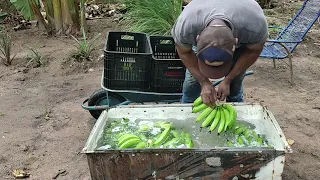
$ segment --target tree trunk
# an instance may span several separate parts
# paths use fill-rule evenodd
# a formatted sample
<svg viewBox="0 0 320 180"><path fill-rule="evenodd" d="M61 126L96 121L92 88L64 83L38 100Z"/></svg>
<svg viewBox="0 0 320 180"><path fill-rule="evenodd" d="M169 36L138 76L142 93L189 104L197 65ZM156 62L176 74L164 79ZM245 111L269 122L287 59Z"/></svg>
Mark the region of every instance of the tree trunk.
<svg viewBox="0 0 320 180"><path fill-rule="evenodd" d="M71 1L69 0L61 0L61 8L63 24L63 29L66 34L70 34L72 31L73 22L72 19L69 5L68 1Z"/></svg>
<svg viewBox="0 0 320 180"><path fill-rule="evenodd" d="M60 0L53 0L54 17L55 26L56 34L61 34L62 30L62 17L61 8L61 4Z"/></svg>
<svg viewBox="0 0 320 180"><path fill-rule="evenodd" d="M54 13L53 4L52 0L43 0L45 8L47 20L48 20L48 24L51 29L54 29L55 27L54 20L55 22L54 17Z"/></svg>
<svg viewBox="0 0 320 180"><path fill-rule="evenodd" d="M39 8L34 0L30 0L28 1L31 7L33 13L36 17L37 21L38 19L39 25L40 27L46 30L49 35L53 34L52 33L52 29L50 29L48 25L42 15L39 9Z"/></svg>
<svg viewBox="0 0 320 180"><path fill-rule="evenodd" d="M80 4L81 18L81 29L82 27L84 31L87 32L87 27L85 13L85 0L80 0Z"/></svg>
<svg viewBox="0 0 320 180"><path fill-rule="evenodd" d="M80 18L79 20L80 16L79 11L80 5L79 0L73 0L73 4L74 10L72 14L72 19L74 23L76 29L79 30L80 28Z"/></svg>

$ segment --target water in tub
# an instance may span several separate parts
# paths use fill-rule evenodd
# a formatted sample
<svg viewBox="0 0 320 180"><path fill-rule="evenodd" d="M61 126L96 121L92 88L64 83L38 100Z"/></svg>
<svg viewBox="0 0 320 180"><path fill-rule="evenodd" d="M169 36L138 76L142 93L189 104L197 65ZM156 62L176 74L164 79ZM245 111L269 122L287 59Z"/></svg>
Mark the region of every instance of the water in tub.
<svg viewBox="0 0 320 180"><path fill-rule="evenodd" d="M158 137L161 133L162 129L155 125L159 122L171 122L176 130L180 132L187 132L190 134L194 144L194 148L208 149L220 147L227 147L231 145L227 143L232 142L232 146L237 147L241 147L245 146L249 147L255 146L266 146L265 143L261 145L257 142L253 140L250 145L240 144L238 140L239 136L229 132L218 134L217 130L219 126L212 132L209 131L209 127L201 128L201 123L197 123L194 119L187 119L181 120L167 119L163 120L159 119L155 120L135 119L128 119L125 118L121 119L109 119L106 125L105 130L101 137L99 137L99 141L96 147L100 150L107 149L115 149L117 146L117 140L121 134L131 133L135 134L145 132L143 137L144 141L148 141L149 137ZM246 121L238 120L237 123L239 125L244 125L254 131L258 134L260 134L255 128L254 126ZM185 144L173 148L186 148ZM243 139L244 143L248 143L246 139Z"/></svg>

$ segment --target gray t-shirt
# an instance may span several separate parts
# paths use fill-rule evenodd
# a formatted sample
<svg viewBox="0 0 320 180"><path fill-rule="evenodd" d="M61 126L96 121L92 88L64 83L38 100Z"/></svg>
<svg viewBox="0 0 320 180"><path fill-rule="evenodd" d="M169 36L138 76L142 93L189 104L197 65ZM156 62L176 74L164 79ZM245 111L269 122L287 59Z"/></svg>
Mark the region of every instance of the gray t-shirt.
<svg viewBox="0 0 320 180"><path fill-rule="evenodd" d="M267 21L264 15L263 11L259 5L255 0L192 0L185 8L181 14L178 18L171 32L173 37L177 43L184 47L191 48L196 45L196 38L207 25L210 21L216 18L223 19L229 23L233 31L234 36L238 39L238 43L237 47L244 45L248 45L258 43L263 41L267 39L268 35L268 28Z"/></svg>

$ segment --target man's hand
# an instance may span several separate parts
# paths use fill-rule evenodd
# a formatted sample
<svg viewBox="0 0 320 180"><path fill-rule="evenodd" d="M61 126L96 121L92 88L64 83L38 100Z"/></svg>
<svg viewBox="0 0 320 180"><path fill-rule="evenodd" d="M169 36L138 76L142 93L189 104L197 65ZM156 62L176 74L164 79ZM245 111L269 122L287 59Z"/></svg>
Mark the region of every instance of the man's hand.
<svg viewBox="0 0 320 180"><path fill-rule="evenodd" d="M215 104L217 97L217 93L214 86L210 83L206 83L202 85L201 96L203 103L207 105L207 106L214 107L215 105Z"/></svg>
<svg viewBox="0 0 320 180"><path fill-rule="evenodd" d="M218 88L217 97L220 101L224 101L227 96L229 96L230 92L230 84L231 82L226 81L228 80L223 80L220 84Z"/></svg>

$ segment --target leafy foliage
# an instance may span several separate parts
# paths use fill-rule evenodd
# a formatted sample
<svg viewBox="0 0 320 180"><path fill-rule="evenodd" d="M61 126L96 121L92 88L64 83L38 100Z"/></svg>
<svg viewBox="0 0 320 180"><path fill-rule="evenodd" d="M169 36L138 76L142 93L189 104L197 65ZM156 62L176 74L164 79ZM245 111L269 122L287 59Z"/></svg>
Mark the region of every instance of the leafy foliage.
<svg viewBox="0 0 320 180"><path fill-rule="evenodd" d="M4 57L0 56L4 61L4 64L7 65L11 65L12 61L14 58L13 56L11 59L11 51L12 43L10 35L7 32L3 27L1 27L0 32L0 51L3 56Z"/></svg>
<svg viewBox="0 0 320 180"><path fill-rule="evenodd" d="M43 66L44 66L44 62L43 57L37 50L31 47L29 47L30 51L32 52L32 56L31 57L27 57L28 63L27 61L26 67L28 68L30 64L34 62L36 63L36 67Z"/></svg>
<svg viewBox="0 0 320 180"><path fill-rule="evenodd" d="M31 7L29 3L29 0L10 0L10 1L15 7L24 17L27 20L32 20L34 19L34 15L32 11ZM36 2L38 6L39 4L39 0L35 0L35 2Z"/></svg>
<svg viewBox="0 0 320 180"><path fill-rule="evenodd" d="M83 41L79 41L78 39L71 35L71 36L77 43L76 50L73 54L72 56L76 59L79 60L84 60L82 59L90 60L91 56L91 55L97 44L96 43L97 38L101 35L100 33L95 36L94 38L89 41L87 39L84 29L82 29L83 39Z"/></svg>
<svg viewBox="0 0 320 180"><path fill-rule="evenodd" d="M142 32L147 33L153 35L170 35L171 30L176 20L182 11L183 0L125 0L125 5L127 8L127 12L124 16L123 22L126 24L126 29L133 32Z"/></svg>

